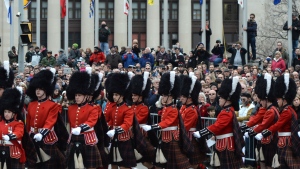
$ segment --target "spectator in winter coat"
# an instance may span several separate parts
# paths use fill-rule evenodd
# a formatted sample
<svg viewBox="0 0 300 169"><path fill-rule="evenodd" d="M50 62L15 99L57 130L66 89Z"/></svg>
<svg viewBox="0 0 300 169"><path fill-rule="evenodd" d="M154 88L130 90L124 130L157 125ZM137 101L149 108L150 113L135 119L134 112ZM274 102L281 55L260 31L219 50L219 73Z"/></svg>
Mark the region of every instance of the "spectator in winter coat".
<svg viewBox="0 0 300 169"><path fill-rule="evenodd" d="M132 52L131 47L127 47L126 51L127 49L127 51L124 55L123 53L122 60L124 64L124 67L127 68L128 68L129 65L135 65L135 64L138 60L138 59L137 55Z"/></svg>
<svg viewBox="0 0 300 169"><path fill-rule="evenodd" d="M55 57L52 56L52 51L48 50L50 51L47 51L47 57L44 57L41 61L41 65L47 67L48 66L52 67L53 65L53 68L56 64L56 60Z"/></svg>
<svg viewBox="0 0 300 169"><path fill-rule="evenodd" d="M298 48L296 48L295 52L296 56L297 57L293 59L293 61L292 65L295 69L296 65L300 65L300 49Z"/></svg>
<svg viewBox="0 0 300 169"><path fill-rule="evenodd" d="M112 69L113 69L117 68L119 63L122 63L122 60L120 55L116 53L115 48L116 47L112 47L110 51L110 55L109 53L106 57L105 63L110 65Z"/></svg>
<svg viewBox="0 0 300 169"><path fill-rule="evenodd" d="M284 72L286 68L285 62L282 58L281 52L277 51L276 53L275 51L275 56L273 61L272 62L271 68L273 72L274 71L275 71L276 68L278 68L282 71L280 72Z"/></svg>
<svg viewBox="0 0 300 169"><path fill-rule="evenodd" d="M151 69L153 69L154 63L154 58L152 54L151 55L151 50L148 46L145 50L145 52L139 60L140 66L141 64L141 68L144 68L145 67L147 62L149 62L151 65Z"/></svg>
<svg viewBox="0 0 300 169"><path fill-rule="evenodd" d="M175 51L175 52L172 57L172 62L171 60L173 67L178 67L179 64L183 66L185 63L184 57L182 53L180 52L180 48L177 48L176 46Z"/></svg>
<svg viewBox="0 0 300 169"><path fill-rule="evenodd" d="M156 65L167 65L169 63L170 59L170 58L169 54L165 51L165 47L163 46L161 46L160 49L160 51L158 51L156 56L156 60L158 64Z"/></svg>
<svg viewBox="0 0 300 169"><path fill-rule="evenodd" d="M31 46L30 45L29 50L26 54L25 57L25 61L28 63L30 63L32 59L32 55L34 54L33 46Z"/></svg>
<svg viewBox="0 0 300 169"><path fill-rule="evenodd" d="M94 53L91 55L90 60L90 64L100 65L100 64L105 62L105 58L106 59L104 54L98 46L95 46L94 49Z"/></svg>
<svg viewBox="0 0 300 169"><path fill-rule="evenodd" d="M63 49L60 49L59 51L59 55L56 61L57 63L57 64L61 65L65 65L66 64L68 60L66 55L65 54Z"/></svg>
<svg viewBox="0 0 300 169"><path fill-rule="evenodd" d="M292 16L292 24L289 28L287 21L283 27L283 30L289 31L287 30L292 30L292 38L293 54L293 58L297 57L296 56L295 54L295 50L298 46L300 33L300 22L297 18L297 13L293 13Z"/></svg>

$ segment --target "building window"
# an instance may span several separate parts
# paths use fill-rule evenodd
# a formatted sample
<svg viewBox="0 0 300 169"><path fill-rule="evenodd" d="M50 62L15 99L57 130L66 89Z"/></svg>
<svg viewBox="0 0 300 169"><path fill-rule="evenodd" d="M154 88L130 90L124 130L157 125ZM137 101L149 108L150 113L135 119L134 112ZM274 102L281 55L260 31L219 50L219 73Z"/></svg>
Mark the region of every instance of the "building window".
<svg viewBox="0 0 300 169"><path fill-rule="evenodd" d="M132 18L134 19L138 19L138 3L137 2L133 2L132 5Z"/></svg>
<svg viewBox="0 0 300 169"><path fill-rule="evenodd" d="M47 11L48 13L47 8L48 7L47 2L42 2L42 9L41 14L42 14L41 18L44 19L48 18L47 17Z"/></svg>
<svg viewBox="0 0 300 169"><path fill-rule="evenodd" d="M234 3L224 3L223 6L224 4L223 8L224 7L223 12L223 16L224 18L222 19L227 20L238 20L238 4Z"/></svg>
<svg viewBox="0 0 300 169"><path fill-rule="evenodd" d="M69 18L73 18L73 3L72 2L68 2L68 16Z"/></svg>
<svg viewBox="0 0 300 169"><path fill-rule="evenodd" d="M201 8L200 3L194 3L193 6L193 20L200 20L201 18Z"/></svg>
<svg viewBox="0 0 300 169"><path fill-rule="evenodd" d="M176 3L172 3L172 18L171 19L177 20L178 18L178 4Z"/></svg>
<svg viewBox="0 0 300 169"><path fill-rule="evenodd" d="M76 2L75 5L75 17L76 19L80 19L81 17L81 2Z"/></svg>
<svg viewBox="0 0 300 169"><path fill-rule="evenodd" d="M145 2L141 2L140 5L141 9L140 10L140 19L146 19L146 14L147 16L146 11L146 3Z"/></svg>
<svg viewBox="0 0 300 169"><path fill-rule="evenodd" d="M30 7L30 17L31 19L35 19L36 17L36 12L37 6L36 2L31 2Z"/></svg>
<svg viewBox="0 0 300 169"><path fill-rule="evenodd" d="M172 33L172 44L176 44L178 41L178 34L176 33Z"/></svg>
<svg viewBox="0 0 300 169"><path fill-rule="evenodd" d="M105 19L106 17L105 12L106 12L105 8L106 10L105 3L106 2L99 2L99 19Z"/></svg>
<svg viewBox="0 0 300 169"><path fill-rule="evenodd" d="M114 19L114 3L113 2L109 2L108 5L108 19Z"/></svg>

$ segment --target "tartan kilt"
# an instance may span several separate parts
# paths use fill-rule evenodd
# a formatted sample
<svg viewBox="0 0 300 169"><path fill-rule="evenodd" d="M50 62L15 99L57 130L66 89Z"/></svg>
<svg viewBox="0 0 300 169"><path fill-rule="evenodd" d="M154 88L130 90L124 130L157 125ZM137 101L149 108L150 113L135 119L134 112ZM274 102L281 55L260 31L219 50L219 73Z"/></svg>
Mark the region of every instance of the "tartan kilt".
<svg viewBox="0 0 300 169"><path fill-rule="evenodd" d="M97 144L98 149L101 157L103 167L104 166L108 166L110 163L109 158L109 154L106 153L105 148L103 141L99 141Z"/></svg>
<svg viewBox="0 0 300 169"><path fill-rule="evenodd" d="M62 168L60 169L66 168L65 157L61 152L56 145L56 143L52 145L47 145L42 142L40 145L40 147L47 155L51 156L50 160L47 161L43 163L37 163L38 168L45 169L55 169Z"/></svg>
<svg viewBox="0 0 300 169"><path fill-rule="evenodd" d="M132 144L132 140L130 139L126 141L118 141L116 142L112 140L112 144L111 145L109 157L112 165L115 165L128 168L135 167L137 164L136 159L134 154L134 150ZM120 155L123 160L120 162L114 162L113 159L113 155L115 155L113 151L113 147L118 147L120 154Z"/></svg>
<svg viewBox="0 0 300 169"><path fill-rule="evenodd" d="M293 156L292 148L287 145L283 148L278 148L278 152L279 162L281 166L280 167L284 169L283 166L286 166L286 168L293 169L299 169L300 167L300 157L297 157Z"/></svg>
<svg viewBox="0 0 300 169"><path fill-rule="evenodd" d="M163 142L161 144L161 149L167 161L167 163L163 164L156 164L156 166L161 167L168 169L185 169L191 167L191 165L189 162L189 160L186 155L183 154L179 146L179 142L174 140L171 141L167 143Z"/></svg>
<svg viewBox="0 0 300 169"><path fill-rule="evenodd" d="M70 144L68 146L66 154L67 158L68 169L72 169L74 166L74 160L75 146L75 142L77 142L81 143L80 148L79 148L82 155L83 161L85 168L95 168L102 167L102 161L97 145L90 146L85 144L84 135L80 135L76 136L77 135L72 135Z"/></svg>
<svg viewBox="0 0 300 169"><path fill-rule="evenodd" d="M156 149L154 147L151 143L149 139L147 138L145 138L146 146L147 147L145 152L146 153L141 155L143 156L139 161L138 159L137 163L141 162L144 163L142 162L147 162L151 163L155 162Z"/></svg>
<svg viewBox="0 0 300 169"><path fill-rule="evenodd" d="M198 164L203 163L204 160L205 162L206 157L206 153L200 150L204 148L202 147L200 147L200 143L196 141L196 140L193 136L192 141L192 143L194 148L194 152L193 153L188 155L189 161L191 165L195 165Z"/></svg>
<svg viewBox="0 0 300 169"><path fill-rule="evenodd" d="M271 167L272 167L273 158L274 156L277 152L277 141L272 139L270 143L268 144L261 144L262 149L265 160L264 162L266 166Z"/></svg>
<svg viewBox="0 0 300 169"><path fill-rule="evenodd" d="M0 157L2 158L3 156L2 152L5 151L6 153L6 155L4 155L6 158L6 160L4 159L1 159L1 165L0 168L3 168L4 160L6 161L6 164L8 169L24 169L25 167L25 165L19 162L19 159L11 158L10 155L10 151L9 146L0 146L0 151L1 155Z"/></svg>
<svg viewBox="0 0 300 169"><path fill-rule="evenodd" d="M222 151L221 152L217 150L216 151L218 155L220 161L220 165L219 169L239 169L243 167L244 166L243 164L242 157L237 157L234 152L235 151L230 151L226 149Z"/></svg>

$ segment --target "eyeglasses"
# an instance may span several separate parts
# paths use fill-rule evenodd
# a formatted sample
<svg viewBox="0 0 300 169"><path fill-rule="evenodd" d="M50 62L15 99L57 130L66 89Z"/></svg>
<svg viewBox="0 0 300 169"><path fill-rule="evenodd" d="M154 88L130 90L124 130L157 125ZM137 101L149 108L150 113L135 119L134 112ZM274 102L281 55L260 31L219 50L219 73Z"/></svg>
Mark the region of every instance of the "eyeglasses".
<svg viewBox="0 0 300 169"><path fill-rule="evenodd" d="M249 77L251 76L247 76L245 77Z"/></svg>
<svg viewBox="0 0 300 169"><path fill-rule="evenodd" d="M255 17L250 17L252 19Z"/></svg>
<svg viewBox="0 0 300 169"><path fill-rule="evenodd" d="M150 70L150 68L145 68L146 70Z"/></svg>
<svg viewBox="0 0 300 169"><path fill-rule="evenodd" d="M216 95L214 93L210 93L212 94L208 94L211 95Z"/></svg>

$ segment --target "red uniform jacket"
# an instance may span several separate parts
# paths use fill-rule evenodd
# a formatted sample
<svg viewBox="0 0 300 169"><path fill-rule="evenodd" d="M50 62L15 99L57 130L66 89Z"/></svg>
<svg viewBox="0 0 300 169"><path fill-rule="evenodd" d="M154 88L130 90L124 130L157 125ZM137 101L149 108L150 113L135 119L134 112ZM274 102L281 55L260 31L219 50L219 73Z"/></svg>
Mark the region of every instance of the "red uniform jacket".
<svg viewBox="0 0 300 169"><path fill-rule="evenodd" d="M185 129L186 129L188 133L189 132L191 128L196 128L198 118L198 114L196 109L194 105L189 105L187 108L186 105L183 105L180 110L180 113L182 117L184 123Z"/></svg>
<svg viewBox="0 0 300 169"><path fill-rule="evenodd" d="M178 127L179 123L178 115L178 111L175 105L171 105L164 107L162 110L161 121L158 125L163 129L167 128L168 127ZM179 130L178 129L174 130L162 131L162 141L167 143L168 142L172 141L173 137L177 142L179 139Z"/></svg>
<svg viewBox="0 0 300 169"><path fill-rule="evenodd" d="M275 124L268 128L268 130L272 132L273 133L278 132L276 131L281 132L291 132L291 123L292 115L292 111L288 110L293 108L290 106L286 106L288 107L285 107L283 111L280 114L280 116L278 120ZM294 113L295 117L297 117L297 115L298 114Z"/></svg>
<svg viewBox="0 0 300 169"><path fill-rule="evenodd" d="M14 121L7 123L3 120L1 121L0 122L0 132L2 135L6 135L10 133L14 133L12 134L16 135L16 140L20 142L19 143L16 143L19 144L17 147L15 143L14 145L8 145L10 150L10 157L13 158L18 159L23 155L25 159L25 153L21 145L20 146L21 142L19 141L21 141L24 133L24 123L21 121ZM6 145L2 145L3 143L1 142L1 147ZM1 140L2 141L3 141L2 138L1 136ZM13 142L12 140L11 142Z"/></svg>
<svg viewBox="0 0 300 169"><path fill-rule="evenodd" d="M260 107L257 113L253 116L251 116L249 121L246 125L249 127L252 127L256 125L261 123L262 122L266 111L267 111L266 108Z"/></svg>
<svg viewBox="0 0 300 169"><path fill-rule="evenodd" d="M108 124L109 122L110 124L111 118L111 116L113 109L114 111L113 107L117 105L113 102L110 102L108 101L105 108L104 113L105 118Z"/></svg>
<svg viewBox="0 0 300 169"><path fill-rule="evenodd" d="M201 107L198 106L198 109L201 114L201 117L208 117L209 115L207 111L207 108L211 105L208 103L204 104L206 105L201 105Z"/></svg>
<svg viewBox="0 0 300 169"><path fill-rule="evenodd" d="M217 136L226 134L231 133L233 133L233 117L234 109L233 107L229 107L231 108L224 109L220 112L215 123L210 126L207 127L208 130L212 133ZM227 137L222 139L217 139L216 144L216 148L218 151L222 151L226 149L233 151L235 147L234 143L234 139L232 135L231 137Z"/></svg>
<svg viewBox="0 0 300 169"><path fill-rule="evenodd" d="M147 124L148 117L149 113L149 110L147 106L142 103L143 104L133 105L132 106L133 112L134 112L136 117L139 124Z"/></svg>

